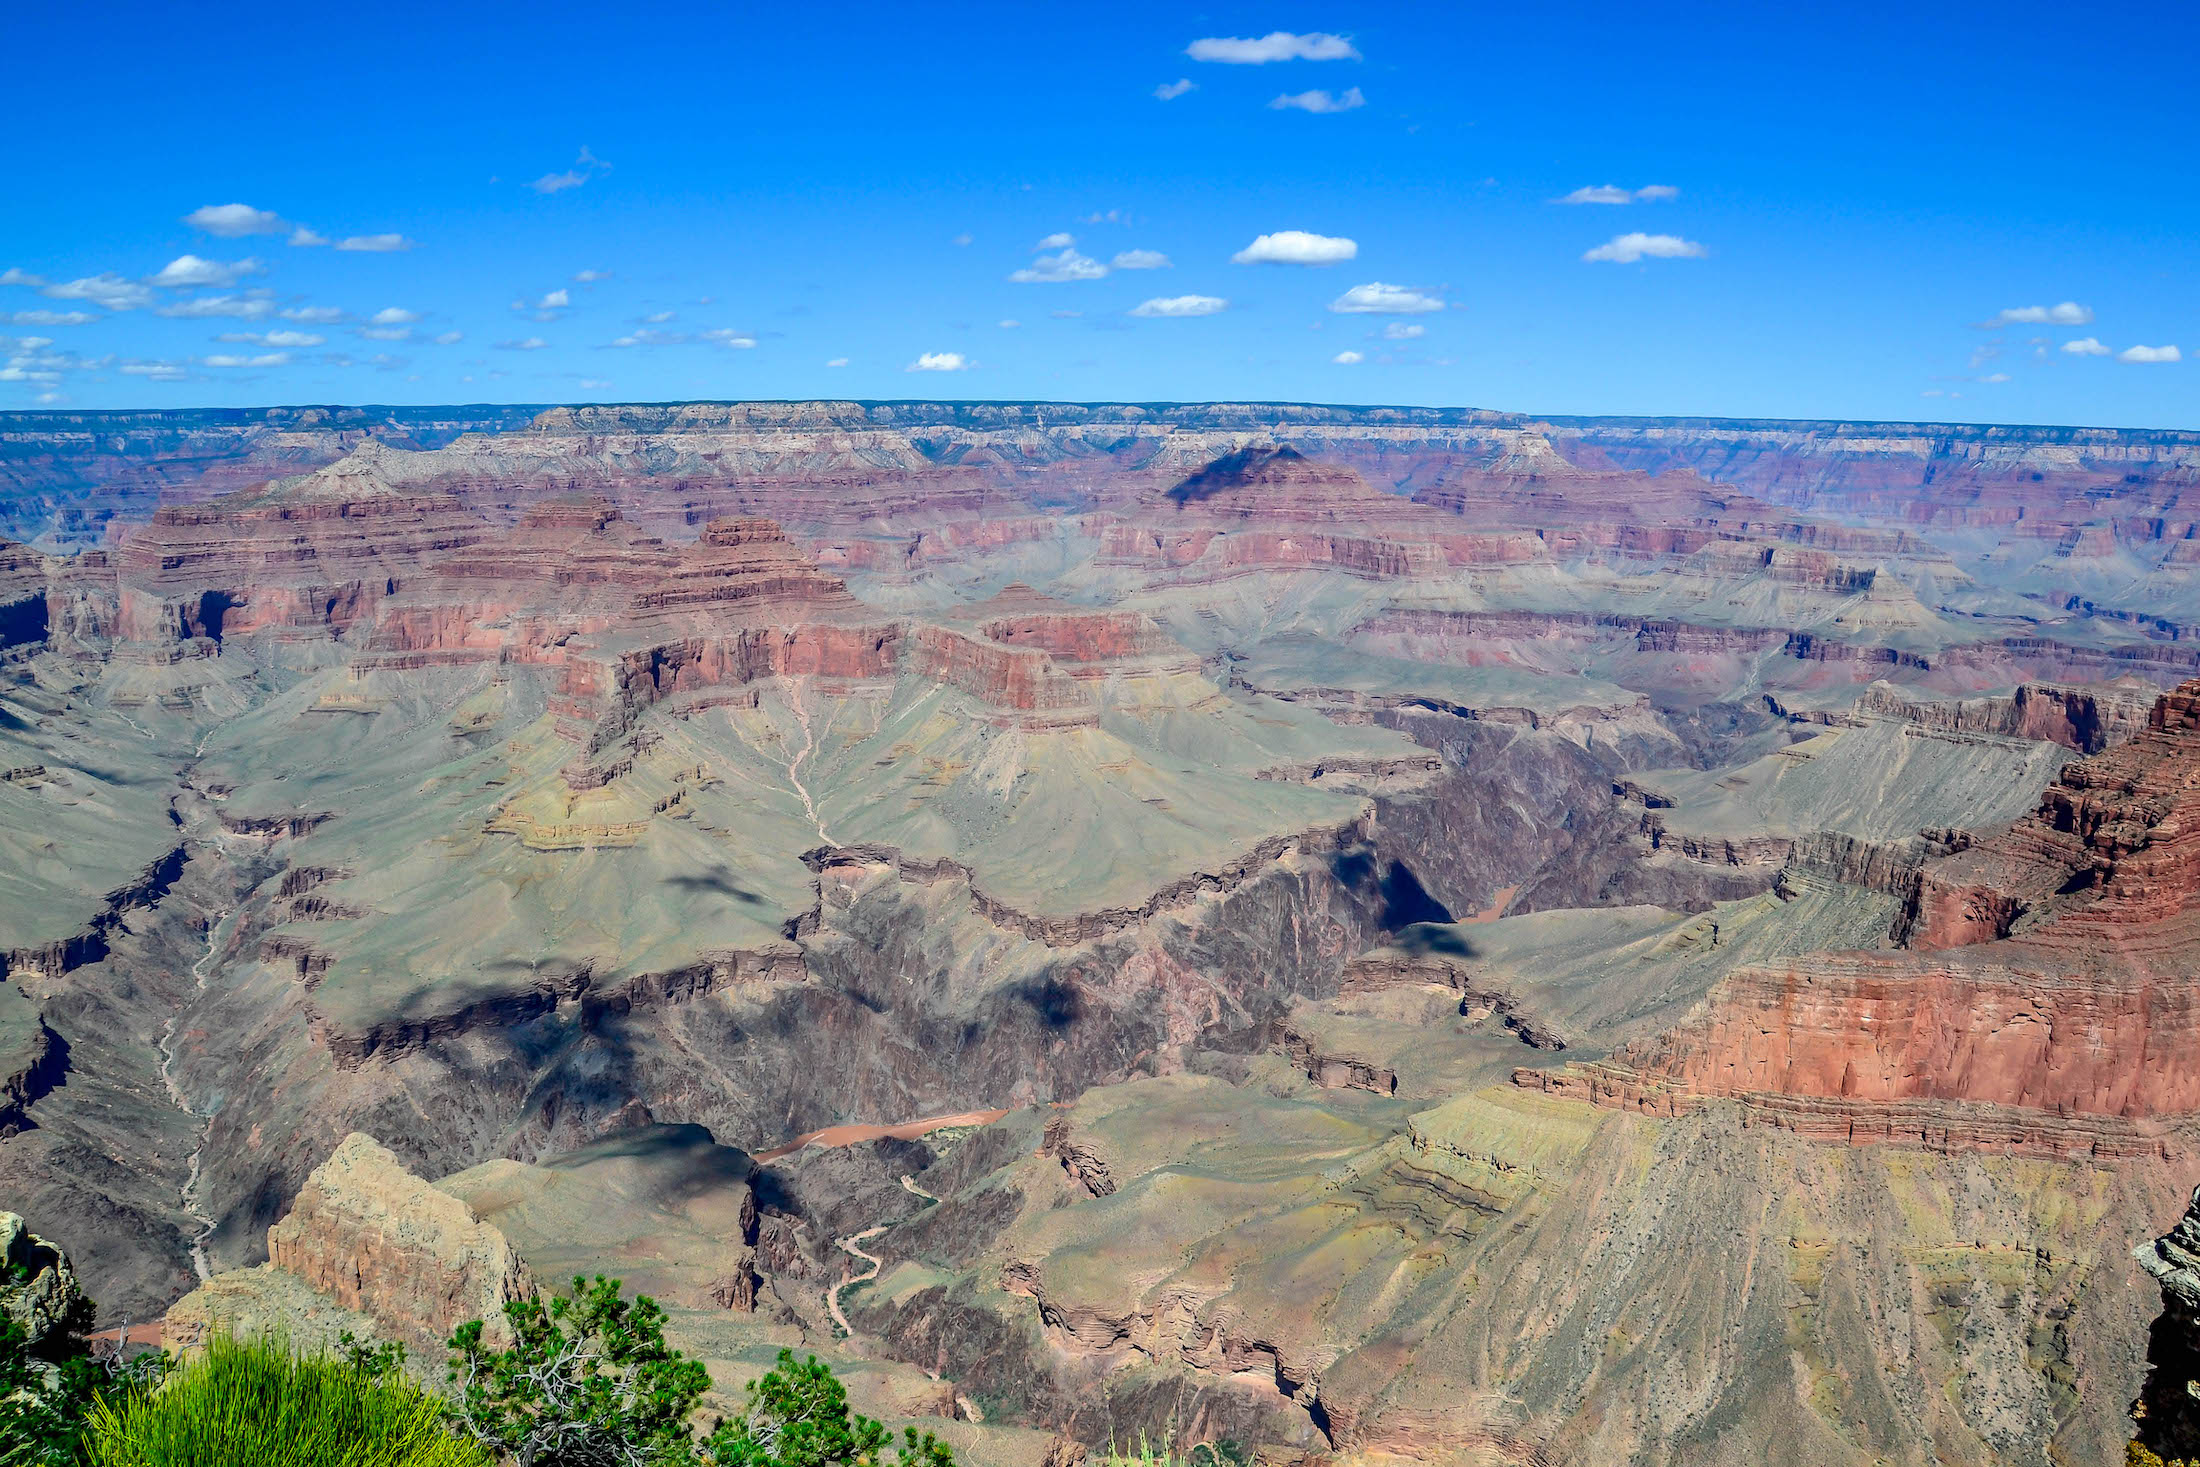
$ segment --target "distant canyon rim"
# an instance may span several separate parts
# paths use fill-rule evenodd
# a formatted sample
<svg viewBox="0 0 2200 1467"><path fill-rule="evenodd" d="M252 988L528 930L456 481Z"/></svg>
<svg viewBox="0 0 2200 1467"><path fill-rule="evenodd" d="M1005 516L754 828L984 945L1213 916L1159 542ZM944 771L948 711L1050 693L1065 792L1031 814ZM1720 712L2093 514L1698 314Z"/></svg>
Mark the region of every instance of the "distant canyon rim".
<svg viewBox="0 0 2200 1467"><path fill-rule="evenodd" d="M2132 1434L2197 1452L2200 1184L2200 433L1879 423L1543 418L1464 410L1253 404L797 403L0 413L0 1205L65 1247L109 1325L372 1327L417 1346L534 1279L617 1272L667 1302L676 1339L736 1383L788 1345L829 1357L867 1411L944 1431L972 1461L1055 1467L1137 1436L1231 1443L1274 1463L2118 1463Z"/></svg>

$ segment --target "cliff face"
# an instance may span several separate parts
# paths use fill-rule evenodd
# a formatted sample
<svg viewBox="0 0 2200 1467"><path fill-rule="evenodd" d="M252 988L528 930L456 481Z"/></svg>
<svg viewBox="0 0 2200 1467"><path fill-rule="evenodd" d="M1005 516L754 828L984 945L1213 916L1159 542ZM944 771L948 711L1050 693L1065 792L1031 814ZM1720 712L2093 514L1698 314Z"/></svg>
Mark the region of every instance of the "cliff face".
<svg viewBox="0 0 2200 1467"><path fill-rule="evenodd" d="M2140 1265L2162 1288L2163 1312L2153 1328L2149 1352L2150 1373L2136 1409L2139 1445L2165 1460L2200 1459L2200 1190L2196 1190L2191 1207L2170 1233L2135 1252Z"/></svg>
<svg viewBox="0 0 2200 1467"><path fill-rule="evenodd" d="M2200 1050L2200 682L2159 697L2144 732L2106 753L2068 764L2032 815L2001 834L1924 866L1908 953L1819 954L1802 963L1738 971L1678 1030L1624 1046L1605 1064L1570 1072L1519 1072L1517 1083L1660 1114L1674 1114L1702 1095L1742 1098L1768 1123L1834 1138L2009 1147L2060 1155L2140 1155L2160 1149L2158 1121L2200 1111L2200 1073L2176 1058Z"/></svg>
<svg viewBox="0 0 2200 1467"><path fill-rule="evenodd" d="M296 1312L283 1291L288 1280L374 1323L379 1334L405 1342L415 1354L433 1359L457 1324L479 1318L492 1338L509 1339L501 1311L505 1303L533 1292L530 1272L498 1229L480 1220L466 1203L406 1172L392 1153L364 1133L353 1133L310 1175L285 1217L268 1231L269 1263L265 1268L221 1276L174 1306L164 1324L164 1342L171 1348L190 1348L211 1328L234 1327ZM268 1272L287 1276L271 1282Z"/></svg>

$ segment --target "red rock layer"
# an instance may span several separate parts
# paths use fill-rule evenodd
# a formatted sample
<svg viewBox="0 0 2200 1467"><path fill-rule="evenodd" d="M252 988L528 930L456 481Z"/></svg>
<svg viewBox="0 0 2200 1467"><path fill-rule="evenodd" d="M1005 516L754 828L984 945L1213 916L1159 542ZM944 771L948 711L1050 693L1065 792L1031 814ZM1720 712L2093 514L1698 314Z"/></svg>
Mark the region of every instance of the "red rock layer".
<svg viewBox="0 0 2200 1467"><path fill-rule="evenodd" d="M1866 1140L1908 1135L1945 1103L1945 1141L2061 1153L2147 1146L2148 1123L2200 1111L2200 897L2200 681L2159 698L2146 731L2104 754L2070 763L2031 816L2000 835L1928 865L1912 945L1933 952L1820 954L1794 964L1743 969L1727 980L1688 1023L1663 1037L1626 1046L1595 1071L1552 1076L1522 1071L1516 1081L1636 1108L1667 1111L1702 1096L1740 1097L1778 1123ZM1901 1109L1901 1124L1870 1122L1874 1107Z"/></svg>

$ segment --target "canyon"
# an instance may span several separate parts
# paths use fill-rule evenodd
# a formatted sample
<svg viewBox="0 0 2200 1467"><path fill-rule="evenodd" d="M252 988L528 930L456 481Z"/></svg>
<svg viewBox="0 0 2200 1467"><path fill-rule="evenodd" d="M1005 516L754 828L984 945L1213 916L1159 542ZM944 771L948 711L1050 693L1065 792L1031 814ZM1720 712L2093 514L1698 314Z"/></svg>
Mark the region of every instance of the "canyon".
<svg viewBox="0 0 2200 1467"><path fill-rule="evenodd" d="M603 1270L651 1291L727 1392L793 1345L829 1358L865 1411L940 1431L970 1461L1056 1467L1144 1432L1288 1463L2114 1463L2134 1431L2188 1451L2194 1191L2200 1165L2200 551L2200 435L2080 429L1579 419L1299 404L811 403L0 416L0 1206L59 1244L107 1320L159 1318L178 1345L214 1327L371 1328L415 1348L541 1281Z"/></svg>

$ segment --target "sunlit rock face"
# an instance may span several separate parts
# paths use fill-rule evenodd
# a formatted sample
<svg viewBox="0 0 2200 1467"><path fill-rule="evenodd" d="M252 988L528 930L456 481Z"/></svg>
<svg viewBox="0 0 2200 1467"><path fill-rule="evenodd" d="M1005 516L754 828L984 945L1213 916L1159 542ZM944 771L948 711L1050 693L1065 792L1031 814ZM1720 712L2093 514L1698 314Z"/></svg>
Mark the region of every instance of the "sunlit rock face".
<svg viewBox="0 0 2200 1467"><path fill-rule="evenodd" d="M2107 1461L2123 1449L2155 1313L2128 1253L2175 1222L2195 1174L2193 816L2200 601L2187 595L2193 444L2177 435L1819 425L1544 422L1487 413L1287 406L807 403L614 407L328 423L13 426L0 578L0 1188L112 1308L150 1319L215 1272L186 1319L389 1319L424 1338L474 1298L377 1196L404 1194L545 1278L601 1268L659 1293L683 1342L720 1360L827 1342L874 1413L945 1411L1004 1461L1183 1426L1266 1450L1456 1461Z"/></svg>

